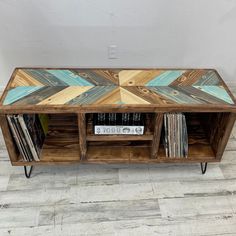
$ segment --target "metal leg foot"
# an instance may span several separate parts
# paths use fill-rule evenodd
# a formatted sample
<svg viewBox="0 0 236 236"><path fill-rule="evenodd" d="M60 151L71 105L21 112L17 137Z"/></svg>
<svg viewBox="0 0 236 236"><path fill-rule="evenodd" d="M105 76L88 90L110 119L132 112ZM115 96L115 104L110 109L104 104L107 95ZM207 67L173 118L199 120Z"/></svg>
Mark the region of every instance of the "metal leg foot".
<svg viewBox="0 0 236 236"><path fill-rule="evenodd" d="M208 163L206 161L205 163L201 163L201 168L202 174L206 174L205 173L207 169L207 165Z"/></svg>
<svg viewBox="0 0 236 236"><path fill-rule="evenodd" d="M28 172L27 170L27 166L24 166L24 170L26 178L30 178L31 177L32 169L33 171L33 166L30 166L30 168Z"/></svg>

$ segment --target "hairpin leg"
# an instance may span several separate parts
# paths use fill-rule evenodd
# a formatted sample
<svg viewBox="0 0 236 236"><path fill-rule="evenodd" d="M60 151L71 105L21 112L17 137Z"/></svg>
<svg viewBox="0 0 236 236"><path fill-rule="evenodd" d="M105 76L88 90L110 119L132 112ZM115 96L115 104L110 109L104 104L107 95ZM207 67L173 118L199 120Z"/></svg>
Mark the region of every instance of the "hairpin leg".
<svg viewBox="0 0 236 236"><path fill-rule="evenodd" d="M33 171L33 166L30 166L30 170L28 172L27 170L27 166L24 166L24 170L26 178L30 178L31 177L32 169Z"/></svg>
<svg viewBox="0 0 236 236"><path fill-rule="evenodd" d="M205 173L207 169L207 165L208 163L207 162L203 163L201 161L200 165L201 163L201 168L202 174L206 174Z"/></svg>

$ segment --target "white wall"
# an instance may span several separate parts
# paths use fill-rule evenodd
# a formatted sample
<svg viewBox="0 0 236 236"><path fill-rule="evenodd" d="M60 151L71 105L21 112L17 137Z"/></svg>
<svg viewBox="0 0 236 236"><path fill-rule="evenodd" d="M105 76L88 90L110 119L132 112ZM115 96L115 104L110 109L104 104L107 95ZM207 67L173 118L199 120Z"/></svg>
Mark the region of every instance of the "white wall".
<svg viewBox="0 0 236 236"><path fill-rule="evenodd" d="M236 82L236 0L0 0L0 86L5 85L14 67L19 66L48 66L97 67L215 67L228 82ZM119 59L108 59L107 47L111 44L117 44Z"/></svg>

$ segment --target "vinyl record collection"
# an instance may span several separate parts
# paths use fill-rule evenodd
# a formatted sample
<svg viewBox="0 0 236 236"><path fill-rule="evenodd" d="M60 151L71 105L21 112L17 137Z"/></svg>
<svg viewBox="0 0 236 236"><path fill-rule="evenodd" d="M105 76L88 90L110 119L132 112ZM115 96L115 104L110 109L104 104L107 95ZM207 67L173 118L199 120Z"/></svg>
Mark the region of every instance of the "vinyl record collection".
<svg viewBox="0 0 236 236"><path fill-rule="evenodd" d="M94 133L98 135L118 134L127 135L143 135L144 133L144 125L145 115L141 113L98 113L93 115L93 117Z"/></svg>
<svg viewBox="0 0 236 236"><path fill-rule="evenodd" d="M40 153L46 136L48 131L48 116L44 114L19 114L17 115L7 115L8 122L15 142L24 161L28 162L33 161L40 161ZM97 113L93 115L93 120L94 134L99 135L143 135L145 127L145 114L141 113ZM186 120L185 115L181 113L164 113L163 139L166 156L170 158L187 158L188 154L188 138Z"/></svg>
<svg viewBox="0 0 236 236"><path fill-rule="evenodd" d="M21 114L17 115L7 115L8 122L14 139L16 144L23 159L23 161L29 162L32 161L39 161L40 159L40 152L42 148L44 141L46 135L48 130L48 119L47 115L41 114L40 115L36 114L27 114L19 115Z"/></svg>
<svg viewBox="0 0 236 236"><path fill-rule="evenodd" d="M186 122L185 115L181 113L167 113L165 114L164 115L164 143L166 155L166 157L174 158L175 157L183 158L187 158L188 154L188 142L187 127Z"/></svg>

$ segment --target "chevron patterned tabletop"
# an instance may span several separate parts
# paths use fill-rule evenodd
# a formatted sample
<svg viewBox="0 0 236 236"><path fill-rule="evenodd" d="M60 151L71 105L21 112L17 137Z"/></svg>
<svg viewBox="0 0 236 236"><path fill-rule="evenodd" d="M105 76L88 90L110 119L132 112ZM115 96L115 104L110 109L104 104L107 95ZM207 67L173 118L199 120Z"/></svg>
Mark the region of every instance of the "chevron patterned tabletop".
<svg viewBox="0 0 236 236"><path fill-rule="evenodd" d="M19 68L16 69L8 86L2 105L76 105L80 106L87 105L101 105L130 104L143 105L147 104L166 105L176 104L195 105L210 104L234 105L233 97L223 81L215 70L207 69L109 69L33 69Z"/></svg>

